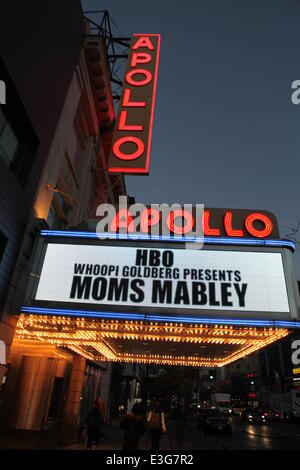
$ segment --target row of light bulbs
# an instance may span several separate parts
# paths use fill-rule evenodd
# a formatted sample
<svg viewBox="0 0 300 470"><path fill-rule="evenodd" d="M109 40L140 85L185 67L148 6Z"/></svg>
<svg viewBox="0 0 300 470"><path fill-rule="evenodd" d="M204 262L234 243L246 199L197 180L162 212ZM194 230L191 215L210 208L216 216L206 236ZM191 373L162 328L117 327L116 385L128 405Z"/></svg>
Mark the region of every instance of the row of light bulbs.
<svg viewBox="0 0 300 470"><path fill-rule="evenodd" d="M217 325L212 326L204 325L196 325L184 326L180 324L130 321L120 322L116 320L73 319L69 317L56 317L28 315L21 315L17 329L17 338L22 339L36 338L41 341L46 341L60 347L67 347L89 359L101 358L103 360L126 362L167 363L175 365L192 365L216 367L224 366L245 356L287 335L289 330L271 328L267 329L246 328ZM229 344L243 347L225 358L213 358L188 356L148 355L142 355L122 354L116 351L104 341L110 339L122 339L148 341L159 341L213 344ZM87 351L88 347L92 347L96 354ZM241 338L245 335L250 335L252 338ZM195 336L202 333L209 336ZM68 332L66 328L72 328ZM236 335L242 336L236 339ZM216 334L221 337L212 336Z"/></svg>

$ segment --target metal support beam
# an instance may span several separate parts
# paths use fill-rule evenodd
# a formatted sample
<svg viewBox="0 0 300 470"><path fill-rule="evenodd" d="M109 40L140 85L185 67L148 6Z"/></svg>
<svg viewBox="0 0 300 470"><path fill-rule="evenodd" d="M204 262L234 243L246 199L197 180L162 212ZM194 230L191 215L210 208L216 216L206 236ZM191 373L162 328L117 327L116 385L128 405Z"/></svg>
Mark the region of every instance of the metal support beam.
<svg viewBox="0 0 300 470"><path fill-rule="evenodd" d="M94 10L90 11L84 11L84 17L89 25L90 34L87 36L95 37L100 35L104 37L109 65L110 70L111 82L114 86L112 88L113 99L117 102L120 98L120 91L123 82L119 75L119 73L124 65L126 60L128 57L128 51L130 44L131 38L120 36L121 32L118 27L109 14L107 10ZM113 29L119 32L116 36L113 32Z"/></svg>

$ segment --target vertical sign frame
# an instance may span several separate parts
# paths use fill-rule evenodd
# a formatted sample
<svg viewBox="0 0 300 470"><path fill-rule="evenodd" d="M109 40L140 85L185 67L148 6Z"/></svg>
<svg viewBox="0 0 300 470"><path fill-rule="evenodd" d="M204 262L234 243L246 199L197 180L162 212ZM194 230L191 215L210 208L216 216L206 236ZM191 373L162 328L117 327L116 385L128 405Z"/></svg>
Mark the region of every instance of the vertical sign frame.
<svg viewBox="0 0 300 470"><path fill-rule="evenodd" d="M160 46L160 34L134 34L131 41L126 70L119 107L118 114L113 135L112 145L109 158L108 169L109 173L119 173L137 175L148 175L149 171L151 144L158 70Z"/></svg>

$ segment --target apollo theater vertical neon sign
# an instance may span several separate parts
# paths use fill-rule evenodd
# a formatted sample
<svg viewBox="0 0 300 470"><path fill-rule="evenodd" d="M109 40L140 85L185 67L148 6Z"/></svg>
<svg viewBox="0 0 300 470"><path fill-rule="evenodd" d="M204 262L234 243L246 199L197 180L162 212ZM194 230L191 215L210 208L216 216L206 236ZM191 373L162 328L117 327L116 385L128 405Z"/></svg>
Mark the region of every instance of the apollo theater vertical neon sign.
<svg viewBox="0 0 300 470"><path fill-rule="evenodd" d="M156 89L160 46L160 34L135 34L132 38L129 52L127 65L117 119L114 131L111 150L108 167L110 173L141 174L147 175L149 171L150 154Z"/></svg>

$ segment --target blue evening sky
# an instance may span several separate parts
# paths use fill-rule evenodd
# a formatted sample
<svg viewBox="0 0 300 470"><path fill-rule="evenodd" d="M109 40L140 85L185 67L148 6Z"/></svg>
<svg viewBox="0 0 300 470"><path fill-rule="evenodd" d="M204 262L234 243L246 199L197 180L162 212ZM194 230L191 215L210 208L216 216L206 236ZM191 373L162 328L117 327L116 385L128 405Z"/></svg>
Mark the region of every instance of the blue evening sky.
<svg viewBox="0 0 300 470"><path fill-rule="evenodd" d="M125 36L144 32L161 34L161 50L149 177L126 177L127 192L139 202L203 203L207 206L260 209L273 211L279 220L281 236L287 236L300 220L299 202L300 148L300 107L291 103L291 83L300 77L300 3L295 0L187 0L183 2L168 0L153 0L149 2L137 0L82 0L84 10L107 10ZM300 278L300 245L294 257L298 280Z"/></svg>

